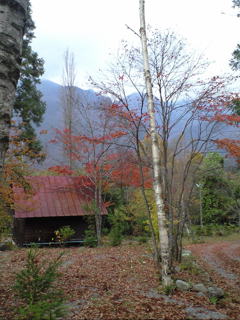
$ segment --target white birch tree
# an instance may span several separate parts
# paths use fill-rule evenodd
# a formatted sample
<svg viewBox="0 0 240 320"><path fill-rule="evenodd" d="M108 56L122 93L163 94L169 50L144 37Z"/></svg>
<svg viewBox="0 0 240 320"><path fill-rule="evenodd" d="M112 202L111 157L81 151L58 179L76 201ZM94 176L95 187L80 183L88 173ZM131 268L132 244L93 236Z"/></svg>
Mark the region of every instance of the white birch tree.
<svg viewBox="0 0 240 320"><path fill-rule="evenodd" d="M172 283L169 260L170 249L169 245L168 228L168 223L164 207L164 202L162 198L162 187L160 181L160 160L157 131L156 127L155 114L154 102L152 88L152 84L149 61L147 43L146 29L145 16L145 0L139 0L140 31L141 40L142 48L142 53L144 65L144 75L147 94L148 108L148 112L150 120L150 129L152 152L152 158L154 178L154 190L157 209L160 242L161 260L161 268L162 282L164 286L168 286Z"/></svg>

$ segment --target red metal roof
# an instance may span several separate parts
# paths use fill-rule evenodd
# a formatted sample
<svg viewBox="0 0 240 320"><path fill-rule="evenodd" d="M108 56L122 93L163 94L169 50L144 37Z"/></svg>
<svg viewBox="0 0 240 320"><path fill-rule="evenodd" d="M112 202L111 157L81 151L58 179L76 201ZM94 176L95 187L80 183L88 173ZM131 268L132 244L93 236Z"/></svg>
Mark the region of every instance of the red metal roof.
<svg viewBox="0 0 240 320"><path fill-rule="evenodd" d="M58 176L33 176L31 177L26 177L32 187L32 194L26 194L22 188L14 187L15 211L15 217L18 218L53 217L64 216L81 216L93 214L89 209L90 206L94 198L94 187L90 180L86 177ZM101 214L107 214L107 209L103 206Z"/></svg>

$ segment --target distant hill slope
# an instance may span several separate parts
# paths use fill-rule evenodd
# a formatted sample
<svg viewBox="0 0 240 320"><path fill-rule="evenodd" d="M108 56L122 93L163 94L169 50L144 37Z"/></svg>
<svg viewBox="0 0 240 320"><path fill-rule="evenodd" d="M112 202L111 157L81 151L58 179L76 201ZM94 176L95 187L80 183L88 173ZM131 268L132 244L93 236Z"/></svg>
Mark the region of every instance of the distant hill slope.
<svg viewBox="0 0 240 320"><path fill-rule="evenodd" d="M43 164L40 165L41 168L47 168L56 165L64 164L63 153L60 145L48 143L49 141L55 137L55 129L63 129L63 108L61 104L61 90L62 86L49 80L43 80L39 87L39 88L43 95L43 99L46 103L46 112L44 116L44 120L40 127L35 128L44 146L44 149L47 154L47 157ZM95 109L103 105L107 105L113 103L109 97L99 95L99 94L92 90L84 90L80 88L76 88L80 103L93 107L93 112L91 112L91 117L95 120L99 116ZM239 129L228 126L220 123L215 131L214 138L215 139L226 137L239 139ZM139 103L138 94L134 93L127 97L131 109L136 109ZM172 133L172 137L176 138L181 132L185 122L183 118L176 126ZM196 123L192 126L193 136L198 133L198 124ZM223 150L218 150L215 145L211 145L211 151L219 151L224 154ZM178 111L174 115L172 121L176 121L179 116ZM146 133L143 127L140 134L142 139ZM187 141L192 137L187 133L185 137ZM43 130L47 130L48 134L39 134ZM74 121L77 123L77 116ZM146 112L146 106L144 108ZM122 142L124 143L124 138Z"/></svg>
<svg viewBox="0 0 240 320"><path fill-rule="evenodd" d="M55 129L63 129L64 125L63 116L63 108L61 102L61 90L62 86L58 84L48 80L43 80L39 86L39 90L43 93L43 99L46 103L46 111L44 115L44 119L42 124L36 128L38 135L43 144L47 157L45 161L40 165L42 168L46 168L50 166L62 164L63 162L63 156L61 148L59 145L49 143L50 140L54 138L55 134ZM76 88L80 103L86 104L93 107L101 107L101 105L111 104L111 99L107 97L98 94L92 90L84 90L80 88ZM47 130L47 134L39 134L43 130ZM97 117L96 111L93 116Z"/></svg>

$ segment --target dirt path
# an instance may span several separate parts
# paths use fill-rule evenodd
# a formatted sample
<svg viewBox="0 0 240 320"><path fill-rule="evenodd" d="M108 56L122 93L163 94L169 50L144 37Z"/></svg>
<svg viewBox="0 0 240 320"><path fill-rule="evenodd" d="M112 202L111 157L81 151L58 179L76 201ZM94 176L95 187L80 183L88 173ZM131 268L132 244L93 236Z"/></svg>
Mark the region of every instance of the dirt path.
<svg viewBox="0 0 240 320"><path fill-rule="evenodd" d="M200 258L200 262L210 271L210 276L214 278L220 277L219 281L227 287L239 291L240 281L240 240L232 242L219 242L212 244L202 244L192 245L188 247L193 253L196 257Z"/></svg>

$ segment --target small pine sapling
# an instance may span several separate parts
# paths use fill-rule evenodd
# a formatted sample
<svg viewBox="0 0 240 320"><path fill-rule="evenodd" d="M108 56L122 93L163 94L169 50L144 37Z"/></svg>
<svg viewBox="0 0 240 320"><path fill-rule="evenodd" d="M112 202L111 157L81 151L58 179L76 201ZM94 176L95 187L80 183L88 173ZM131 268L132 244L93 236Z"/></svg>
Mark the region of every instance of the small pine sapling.
<svg viewBox="0 0 240 320"><path fill-rule="evenodd" d="M64 315L66 309L64 306L64 297L63 292L55 287L55 282L60 276L58 269L61 264L62 253L55 259L46 264L46 261L41 262L39 257L40 253L36 248L31 248L27 254L27 259L25 267L16 276L16 280L14 288L17 294L24 304L18 309L18 320L54 320Z"/></svg>

